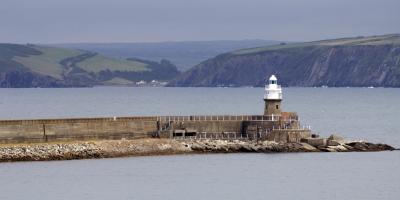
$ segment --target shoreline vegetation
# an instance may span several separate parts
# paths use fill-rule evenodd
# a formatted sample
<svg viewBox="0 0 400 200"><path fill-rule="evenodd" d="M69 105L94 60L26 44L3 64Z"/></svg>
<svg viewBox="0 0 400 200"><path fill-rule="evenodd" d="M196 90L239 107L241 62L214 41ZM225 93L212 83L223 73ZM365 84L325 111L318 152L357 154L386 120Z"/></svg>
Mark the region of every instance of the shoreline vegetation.
<svg viewBox="0 0 400 200"><path fill-rule="evenodd" d="M60 142L37 143L0 144L0 162L29 161L71 160L78 159L112 158L115 157L140 156L167 155L184 154L219 153L238 153L242 152L251 153L278 153L301 152L362 152L385 151L397 150L388 144L377 144L360 141L342 141L333 146L315 146L305 143L279 143L271 141L254 141L232 140L180 140L152 138L144 138L146 139L119 140L72 141Z"/></svg>

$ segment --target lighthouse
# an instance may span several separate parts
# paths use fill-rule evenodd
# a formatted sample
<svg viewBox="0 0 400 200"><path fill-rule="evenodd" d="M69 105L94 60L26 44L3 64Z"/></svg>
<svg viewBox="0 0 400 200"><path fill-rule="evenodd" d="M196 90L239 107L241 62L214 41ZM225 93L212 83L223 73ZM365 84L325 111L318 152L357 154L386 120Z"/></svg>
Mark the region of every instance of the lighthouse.
<svg viewBox="0 0 400 200"><path fill-rule="evenodd" d="M282 90L280 85L278 85L276 76L272 75L269 79L265 86L265 90L264 99L265 102L264 115L279 115L282 113L281 112Z"/></svg>

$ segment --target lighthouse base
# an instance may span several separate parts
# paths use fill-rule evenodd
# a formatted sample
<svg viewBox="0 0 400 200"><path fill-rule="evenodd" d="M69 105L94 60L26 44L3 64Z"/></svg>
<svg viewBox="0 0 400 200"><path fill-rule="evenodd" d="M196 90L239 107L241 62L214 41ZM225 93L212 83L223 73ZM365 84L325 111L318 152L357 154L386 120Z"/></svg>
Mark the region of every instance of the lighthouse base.
<svg viewBox="0 0 400 200"><path fill-rule="evenodd" d="M264 100L265 102L264 115L281 115L281 101L283 100L274 100L266 99Z"/></svg>

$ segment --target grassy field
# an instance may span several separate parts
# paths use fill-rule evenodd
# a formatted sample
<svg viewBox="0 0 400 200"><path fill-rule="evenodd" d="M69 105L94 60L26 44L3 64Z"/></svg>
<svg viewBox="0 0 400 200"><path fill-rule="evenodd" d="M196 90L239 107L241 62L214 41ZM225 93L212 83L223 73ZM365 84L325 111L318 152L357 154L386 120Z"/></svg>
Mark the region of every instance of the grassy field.
<svg viewBox="0 0 400 200"><path fill-rule="evenodd" d="M100 72L100 71L109 69L111 71L132 71L136 72L143 71L149 71L151 70L147 68L147 64L135 61L126 60L110 58L97 54L97 55L90 58L86 59L81 62L78 63L77 66L89 72Z"/></svg>
<svg viewBox="0 0 400 200"><path fill-rule="evenodd" d="M347 45L400 45L400 34L392 34L390 35L375 36L367 37L362 37L344 38L328 40L315 41L311 42L297 43L287 44L275 45L263 47L244 49L232 52L232 54L237 55L242 55L262 52L267 51L286 49L293 48L297 48L313 46L324 46Z"/></svg>
<svg viewBox="0 0 400 200"><path fill-rule="evenodd" d="M64 59L69 57L73 57L83 53L83 51L60 48L40 46L34 46L35 49L43 53L39 55L33 55L26 57L21 57L17 56L12 59L18 62L29 68L33 71L42 74L51 76L55 78L61 79L63 69L62 65L58 63Z"/></svg>
<svg viewBox="0 0 400 200"><path fill-rule="evenodd" d="M60 63L61 60L68 58L74 57L79 55L85 53L85 51L54 47L40 46L36 45L32 47L43 53L39 55L32 55L27 57L17 56L14 57L13 60L20 63L29 68L33 71L42 74L51 76L58 79L62 79L63 67ZM135 61L118 59L106 57L98 54L94 56L77 63L77 66L88 72L98 72L109 69L111 71L132 71L136 72L145 71L150 71L146 64L141 62Z"/></svg>
<svg viewBox="0 0 400 200"><path fill-rule="evenodd" d="M104 82L107 85L127 85L132 84L135 82L129 81L129 80L117 77L116 77L114 78L113 78L109 80Z"/></svg>

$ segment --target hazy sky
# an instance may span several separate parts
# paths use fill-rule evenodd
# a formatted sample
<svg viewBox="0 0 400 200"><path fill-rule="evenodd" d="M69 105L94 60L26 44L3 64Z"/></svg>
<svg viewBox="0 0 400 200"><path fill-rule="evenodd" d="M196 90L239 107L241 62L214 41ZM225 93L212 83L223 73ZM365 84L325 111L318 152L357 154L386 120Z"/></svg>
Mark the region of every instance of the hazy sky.
<svg viewBox="0 0 400 200"><path fill-rule="evenodd" d="M400 33L400 0L0 0L0 42L25 43L103 42L147 42L166 41L250 39L261 39L295 41L305 41L349 36L372 35L391 33Z"/></svg>

